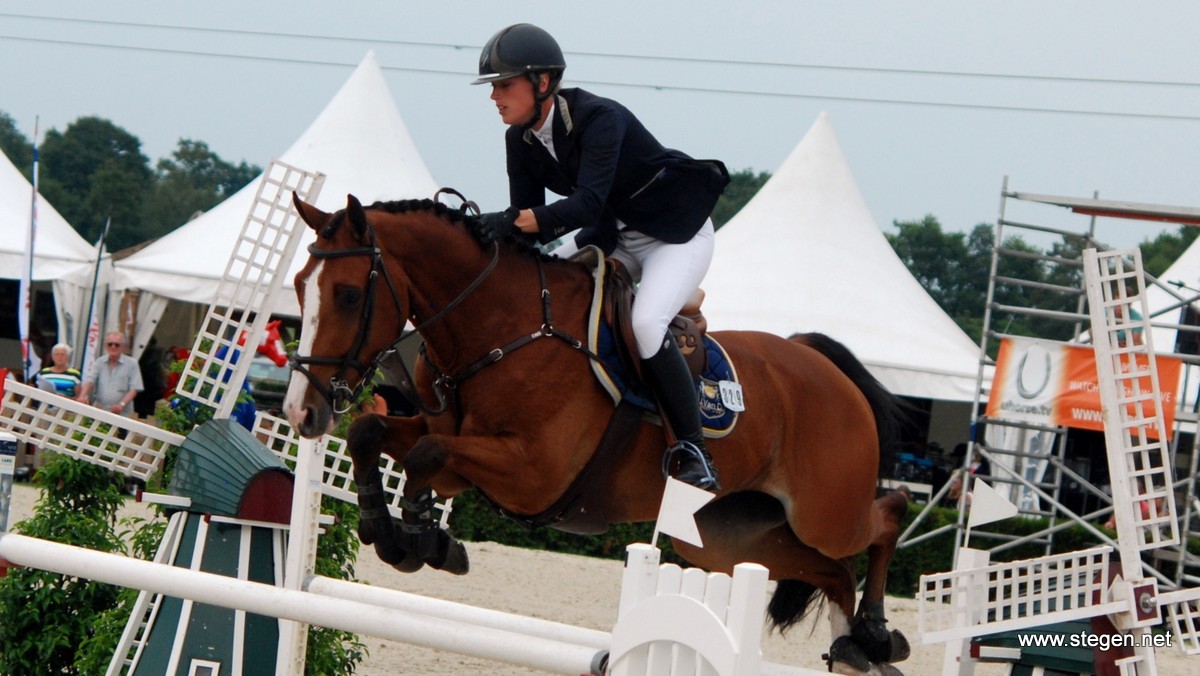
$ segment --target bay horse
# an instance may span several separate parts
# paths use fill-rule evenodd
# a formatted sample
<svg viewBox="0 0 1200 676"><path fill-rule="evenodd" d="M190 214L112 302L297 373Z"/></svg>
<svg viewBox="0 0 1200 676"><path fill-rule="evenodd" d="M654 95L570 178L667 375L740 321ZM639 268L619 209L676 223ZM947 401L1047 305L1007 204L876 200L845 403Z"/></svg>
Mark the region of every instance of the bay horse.
<svg viewBox="0 0 1200 676"><path fill-rule="evenodd" d="M295 198L300 217L318 234L308 261L294 279L302 310L301 338L284 407L292 427L307 438L325 434L351 405L411 321L424 344L412 382L423 411L412 417L360 416L347 435L361 511L360 538L396 569L410 572L426 564L455 573L467 572L466 550L431 518L432 492L450 498L474 486L501 511L519 519L542 514L565 494L595 452L613 411L613 401L590 372L589 355L572 336L584 336L595 281L582 263L549 257L510 241L482 245L471 229L472 217L434 200L377 203L365 208L350 195L345 209L329 214ZM778 583L769 605L770 622L783 631L802 617L820 591L829 602L833 642L826 663L842 673L898 673L889 663L908 657L908 643L884 625L883 599L887 566L894 551L908 495L898 492L875 497L882 442L888 441L900 411L897 402L841 344L817 333L784 338L765 333L735 331L714 333L734 364L747 401L732 434L709 443L724 488L696 517L704 547L674 540L675 552L699 567L728 573L739 561L763 564ZM654 521L664 489L662 429L639 418L623 454L592 496L606 523ZM394 523L387 511L379 469L380 453L387 453L404 467L403 518ZM855 613L855 556L867 551L867 577L862 601Z"/></svg>

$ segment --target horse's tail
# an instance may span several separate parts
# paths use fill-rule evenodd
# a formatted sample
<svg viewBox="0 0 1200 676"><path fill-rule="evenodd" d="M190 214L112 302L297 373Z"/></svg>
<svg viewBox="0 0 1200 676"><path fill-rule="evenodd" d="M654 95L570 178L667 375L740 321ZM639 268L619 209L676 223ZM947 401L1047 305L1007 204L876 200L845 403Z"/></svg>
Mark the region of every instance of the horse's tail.
<svg viewBox="0 0 1200 676"><path fill-rule="evenodd" d="M794 334L789 340L813 348L828 359L851 380L864 395L875 418L881 458L880 468L887 466L886 459L895 449L899 441L900 429L904 416L901 400L890 393L843 344L823 334L818 333ZM800 621L811 610L810 605L814 598L819 598L819 588L807 582L796 580L780 580L766 610L772 626L782 633Z"/></svg>
<svg viewBox="0 0 1200 676"><path fill-rule="evenodd" d="M814 608L809 607L814 598L824 598L819 596L819 588L808 582L791 579L782 579L777 582L776 588L768 604L767 613L770 623L770 628L778 630L781 635L805 617L809 611L820 607L820 603Z"/></svg>
<svg viewBox="0 0 1200 676"><path fill-rule="evenodd" d="M880 453L880 471L891 465L890 459L897 449L901 436L901 428L906 420L903 401L887 390L850 351L845 345L821 333L806 333L790 335L789 340L813 348L828 359L851 380L864 395L875 417Z"/></svg>

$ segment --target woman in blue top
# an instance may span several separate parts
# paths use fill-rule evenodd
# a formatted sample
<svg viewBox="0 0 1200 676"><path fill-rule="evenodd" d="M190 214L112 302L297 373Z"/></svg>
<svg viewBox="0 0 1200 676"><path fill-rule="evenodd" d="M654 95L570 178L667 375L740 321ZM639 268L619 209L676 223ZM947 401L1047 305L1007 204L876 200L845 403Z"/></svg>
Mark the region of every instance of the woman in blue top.
<svg viewBox="0 0 1200 676"><path fill-rule="evenodd" d="M51 353L52 364L41 369L36 376L38 386L43 389L51 390L60 395L75 398L83 376L79 370L68 366L73 349L65 343L58 343L52 348Z"/></svg>
<svg viewBox="0 0 1200 676"><path fill-rule="evenodd" d="M694 159L679 151L666 148L622 104L576 88L559 89L565 63L561 49L549 33L531 24L515 24L496 33L482 49L477 84L491 84L493 100L504 123L511 206L506 211L482 214L478 230L485 241L506 237L518 230L546 243L576 230L576 236L562 248L569 251L592 243L625 265L639 286L632 311L632 323L645 378L679 442L666 450L665 467L679 466L673 473L682 481L709 490L719 490L718 480L704 443L694 383L667 326L701 282L713 255L714 228L709 216L729 178L722 162ZM565 197L547 205L546 189Z"/></svg>

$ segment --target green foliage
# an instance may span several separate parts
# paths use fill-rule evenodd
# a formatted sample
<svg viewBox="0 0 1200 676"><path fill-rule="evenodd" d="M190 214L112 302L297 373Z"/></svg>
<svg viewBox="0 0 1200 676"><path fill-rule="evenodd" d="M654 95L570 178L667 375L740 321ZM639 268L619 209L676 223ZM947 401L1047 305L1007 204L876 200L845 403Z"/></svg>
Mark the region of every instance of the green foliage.
<svg viewBox="0 0 1200 676"><path fill-rule="evenodd" d="M113 586L29 568L16 568L0 581L0 674L60 674L99 673L75 664L76 648L98 634L96 617L116 604L121 590ZM33 537L109 552L121 551L121 541L115 530L113 513L124 500L121 480L103 468L63 456L54 456L38 471L36 479L44 491L36 505L33 516L15 525L12 531Z"/></svg>
<svg viewBox="0 0 1200 676"><path fill-rule="evenodd" d="M1140 245L1143 261L1143 266L1146 273L1158 277L1169 268L1195 240L1200 233L1200 228L1192 226L1180 226L1176 232L1161 232L1152 240L1145 240ZM1190 283L1196 280L1180 280Z"/></svg>
<svg viewBox="0 0 1200 676"><path fill-rule="evenodd" d="M110 121L94 116L78 118L63 130L47 130L39 148L39 191L88 242L97 241L105 221L112 216L107 248L113 252L166 234L197 213L211 208L253 180L262 170L245 162L234 164L224 161L203 142L183 138L169 157L160 159L152 172L149 160L142 154L140 139ZM33 145L10 116L0 111L0 148L28 180L32 172Z"/></svg>
<svg viewBox="0 0 1200 676"><path fill-rule="evenodd" d="M12 117L6 113L0 112L0 152L3 152L18 170L20 170L27 180L31 177L33 151L32 144L19 129Z"/></svg>
<svg viewBox="0 0 1200 676"><path fill-rule="evenodd" d="M45 198L90 242L97 241L107 218L111 215L112 225L109 234L109 250L115 250L139 243L140 203L151 182L152 176L138 138L109 121L96 117L83 117L74 121L62 132L52 129L47 132L40 148L40 189Z"/></svg>
<svg viewBox="0 0 1200 676"><path fill-rule="evenodd" d="M731 219L765 184L771 175L766 172L761 172L756 175L751 169L730 173L731 182L725 189L713 211L711 218L718 229Z"/></svg>
<svg viewBox="0 0 1200 676"><path fill-rule="evenodd" d="M143 238L157 237L184 223L198 213L212 208L254 179L262 171L259 167L245 163L234 165L223 160L203 142L181 138L171 157L158 160L155 172L155 180L145 199L141 215Z"/></svg>

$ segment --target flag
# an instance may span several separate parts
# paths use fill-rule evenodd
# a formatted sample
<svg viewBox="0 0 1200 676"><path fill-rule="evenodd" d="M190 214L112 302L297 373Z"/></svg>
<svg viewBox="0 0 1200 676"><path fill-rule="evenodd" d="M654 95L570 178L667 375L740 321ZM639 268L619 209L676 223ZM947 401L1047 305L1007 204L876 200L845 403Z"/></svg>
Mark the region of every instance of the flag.
<svg viewBox="0 0 1200 676"><path fill-rule="evenodd" d="M18 322L25 382L32 383L33 377L40 369L40 361L33 349L30 341L31 293L37 220L38 174L37 121L35 127L33 144L32 191L31 201L30 224L26 236L19 287L18 312Z"/></svg>
<svg viewBox="0 0 1200 676"><path fill-rule="evenodd" d="M100 323L102 318L97 305L100 295L100 272L105 250L107 234L111 223L111 215L106 220L97 244L96 257L90 301L83 352L81 356L80 369L83 374L87 374L97 354L99 354L100 342L102 338Z"/></svg>
<svg viewBox="0 0 1200 676"><path fill-rule="evenodd" d="M696 512L715 497L713 493L697 488L668 476L666 483L655 530L653 543L657 545L658 533L662 533L698 547L704 547L694 516Z"/></svg>
<svg viewBox="0 0 1200 676"><path fill-rule="evenodd" d="M968 520L968 528L978 526L1012 517L1018 513L1018 507L1009 501L977 476L974 482L971 501L971 509Z"/></svg>

